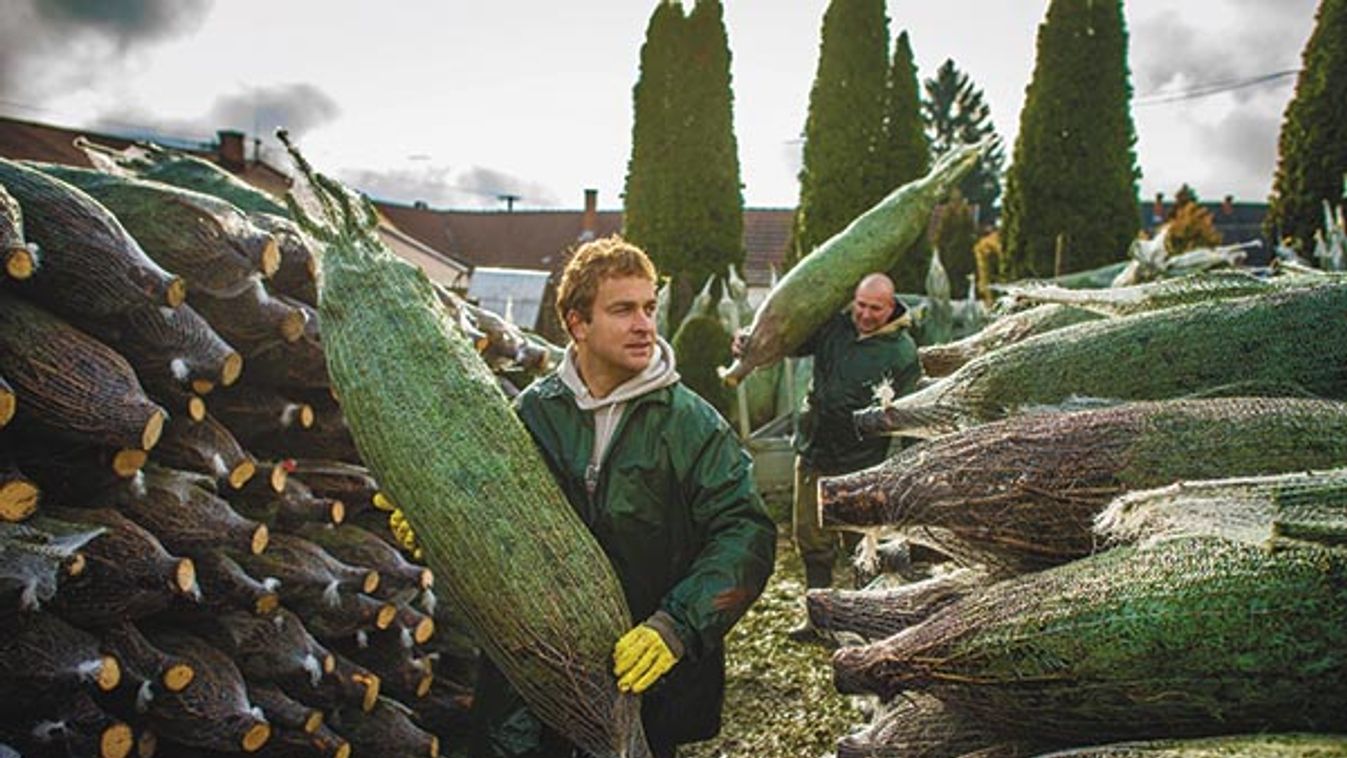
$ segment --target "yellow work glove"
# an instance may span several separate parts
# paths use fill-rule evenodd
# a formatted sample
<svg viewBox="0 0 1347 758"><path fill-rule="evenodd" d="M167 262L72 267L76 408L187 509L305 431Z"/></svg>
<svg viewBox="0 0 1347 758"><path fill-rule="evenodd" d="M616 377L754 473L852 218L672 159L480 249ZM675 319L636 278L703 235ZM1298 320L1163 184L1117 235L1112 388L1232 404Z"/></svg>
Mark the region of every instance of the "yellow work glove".
<svg viewBox="0 0 1347 758"><path fill-rule="evenodd" d="M621 637L614 647L614 673L618 678L618 689L625 693L640 694L652 685L677 662L678 658L665 642L661 635L652 627L643 624L635 627Z"/></svg>

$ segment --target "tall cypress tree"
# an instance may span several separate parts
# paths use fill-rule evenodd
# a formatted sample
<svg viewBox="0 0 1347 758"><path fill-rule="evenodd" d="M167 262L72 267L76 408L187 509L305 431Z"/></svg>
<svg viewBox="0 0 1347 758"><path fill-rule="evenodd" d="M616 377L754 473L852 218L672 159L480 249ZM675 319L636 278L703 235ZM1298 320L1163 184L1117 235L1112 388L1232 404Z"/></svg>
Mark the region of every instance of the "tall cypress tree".
<svg viewBox="0 0 1347 758"><path fill-rule="evenodd" d="M624 235L647 251L662 273L672 277L669 319L679 323L694 294L711 273L724 273L729 265L742 265L744 258L742 200L737 144L733 131L730 55L720 0L699 0L686 17L680 2L660 2L652 14L641 56L641 73L633 94L634 110L632 152L626 181Z"/></svg>
<svg viewBox="0 0 1347 758"><path fill-rule="evenodd" d="M677 165L674 157L677 131L673 126L678 117L679 55L682 42L683 10L679 3L660 0L652 13L640 55L640 74L633 90L634 107L631 156L629 160L624 193L624 236L647 252L661 272L667 273L683 269L683 247L669 210L676 207L672 181Z"/></svg>
<svg viewBox="0 0 1347 758"><path fill-rule="evenodd" d="M801 188L787 264L792 265L876 203L890 188L881 188L871 165L876 159L883 136L886 83L888 72L888 24L884 0L831 0L823 18L818 67L811 91L800 179Z"/></svg>
<svg viewBox="0 0 1347 758"><path fill-rule="evenodd" d="M975 143L996 133L981 89L977 88L967 74L959 70L952 60L947 59L938 70L936 76L924 82L925 98L922 104L924 118L930 137L933 155L937 157L944 155L955 145ZM978 206L982 218L988 217L1001 193L1001 175L1005 157L1003 148L998 142L984 153L977 166L960 182L959 190L969 204Z"/></svg>
<svg viewBox="0 0 1347 758"><path fill-rule="evenodd" d="M1265 222L1265 233L1276 239L1289 235L1296 240L1301 251L1307 253L1314 249L1314 232L1323 226L1322 203L1326 199L1333 207L1343 202L1347 169L1347 0L1321 0L1317 13L1315 28L1302 53L1302 64L1293 98L1286 110L1279 140L1279 157L1269 214Z"/></svg>
<svg viewBox="0 0 1347 758"><path fill-rule="evenodd" d="M686 258L684 264L685 294L698 290L711 274L725 275L729 266L742 267L745 255L743 244L743 204L737 144L733 129L731 58L720 0L698 0L688 18L684 65L680 70L680 89L686 100L686 126L679 138L678 163L680 171L677 183Z"/></svg>
<svg viewBox="0 0 1347 758"><path fill-rule="evenodd" d="M1058 236L1065 240L1063 270L1084 270L1121 259L1139 227L1135 133L1129 107L1131 94L1127 61L1127 40L1121 0L1052 0L1037 35L1037 57L1033 77L1028 88L1007 183L1003 217L1004 273L1012 277L1053 275Z"/></svg>
<svg viewBox="0 0 1347 758"><path fill-rule="evenodd" d="M927 173L930 167L931 153L922 117L917 72L907 32L903 31L897 39L888 76L883 137L877 160L871 164L878 175L874 181L878 194L875 201L894 189ZM924 235L901 255L891 274L898 292L919 292L923 286L929 253L929 244Z"/></svg>

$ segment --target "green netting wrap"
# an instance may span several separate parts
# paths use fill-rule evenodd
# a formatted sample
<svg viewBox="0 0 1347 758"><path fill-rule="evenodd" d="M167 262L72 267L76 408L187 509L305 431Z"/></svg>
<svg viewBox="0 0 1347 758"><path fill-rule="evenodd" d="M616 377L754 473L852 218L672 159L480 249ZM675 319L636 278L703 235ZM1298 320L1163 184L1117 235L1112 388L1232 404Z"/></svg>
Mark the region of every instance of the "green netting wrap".
<svg viewBox="0 0 1347 758"><path fill-rule="evenodd" d="M1233 735L1189 740L1159 740L1143 742L1116 743L1111 745L1078 748L1044 754L1042 758L1347 758L1347 735L1322 735L1291 733L1282 734Z"/></svg>
<svg viewBox="0 0 1347 758"><path fill-rule="evenodd" d="M919 347L919 356L924 374L932 378L947 376L973 359L1005 346L1064 327L1101 318L1099 314L1077 307L1053 304L1045 304L1003 316L977 332L950 343Z"/></svg>
<svg viewBox="0 0 1347 758"><path fill-rule="evenodd" d="M1188 479L1209 479L1329 468L1347 463L1347 402L1286 398L1225 398L1131 403L1092 410L1027 414L983 425L913 446L875 467L846 475L820 479L820 514L826 526L869 527L882 525L939 527L951 533L967 547L976 550L989 565L1012 572L1052 565L1093 552L1099 541L1092 529L1094 518L1116 495Z"/></svg>
<svg viewBox="0 0 1347 758"><path fill-rule="evenodd" d="M290 149L300 169L291 207L295 217L320 244L320 323L332 383L364 462L410 521L448 601L484 650L543 721L592 754L605 757L645 758L649 753L641 727L638 698L619 694L611 670L613 644L632 625L622 590L602 550L565 499L528 434L507 403L489 369L438 304L436 293L423 272L396 259L378 240L372 206L332 180L314 173L294 148Z"/></svg>
<svg viewBox="0 0 1347 758"><path fill-rule="evenodd" d="M936 698L920 693L914 693L897 700L880 710L868 727L839 739L835 758L956 758L973 753L988 758L1028 758L1041 752L1045 744L1025 740L1008 741L964 715L950 709Z"/></svg>
<svg viewBox="0 0 1347 758"><path fill-rule="evenodd" d="M1156 400L1236 388L1244 394L1303 394L1347 400L1347 329L1335 328L1347 308L1347 281L1330 283L1255 296L1195 304L1066 327L997 350L968 363L953 374L886 407L877 406L857 412L857 425L864 432L932 436L1008 416L1029 406L1060 404L1077 397L1123 400Z"/></svg>
<svg viewBox="0 0 1347 758"><path fill-rule="evenodd" d="M1343 277L1323 274L1293 274L1264 278L1242 270L1223 270L1195 274L1136 285L1095 290L1079 290L1050 284L1008 288L1010 296L1016 300L1031 303L1069 305L1108 316L1125 315L1178 306L1307 287L1327 283L1344 281Z"/></svg>
<svg viewBox="0 0 1347 758"><path fill-rule="evenodd" d="M870 646L840 649L833 657L835 682L842 693L873 692L888 700L905 691L924 691L1001 733L1089 744L1119 740L1189 737L1265 730L1343 732L1347 722L1347 551L1333 548L1306 548L1274 552L1214 537L1190 537L1164 541L1147 548L1122 547L1038 573L1007 580L944 608L924 623Z"/></svg>
<svg viewBox="0 0 1347 758"><path fill-rule="evenodd" d="M1195 534L1213 534L1276 550L1312 543L1327 546L1347 546L1347 469L1339 468L1320 472L1297 472L1283 475L1180 482L1164 487L1130 493L1118 498L1096 518L1096 531L1106 539L1122 543L1151 541Z"/></svg>

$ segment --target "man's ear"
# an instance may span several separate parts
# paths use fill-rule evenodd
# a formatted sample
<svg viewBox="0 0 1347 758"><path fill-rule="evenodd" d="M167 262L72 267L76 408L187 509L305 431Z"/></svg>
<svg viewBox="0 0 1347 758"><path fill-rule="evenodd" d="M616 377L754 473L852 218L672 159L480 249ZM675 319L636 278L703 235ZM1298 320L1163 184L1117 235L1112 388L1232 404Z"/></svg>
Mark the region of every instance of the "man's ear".
<svg viewBox="0 0 1347 758"><path fill-rule="evenodd" d="M581 313L575 309L571 309L566 313L565 320L565 327L573 342L582 342L585 331L583 327L587 326L586 321Z"/></svg>

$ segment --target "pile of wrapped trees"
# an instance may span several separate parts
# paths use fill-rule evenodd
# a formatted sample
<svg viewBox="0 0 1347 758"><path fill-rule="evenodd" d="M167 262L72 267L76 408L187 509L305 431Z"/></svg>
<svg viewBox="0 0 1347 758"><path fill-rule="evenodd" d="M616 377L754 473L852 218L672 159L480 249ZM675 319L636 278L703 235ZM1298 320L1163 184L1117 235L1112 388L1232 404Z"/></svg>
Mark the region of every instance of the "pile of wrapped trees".
<svg viewBox="0 0 1347 758"><path fill-rule="evenodd" d="M101 171L0 160L0 523L0 740L25 755L137 756L162 755L432 755L463 729L476 651L435 606L432 573L389 532L388 502L362 461L330 385L319 330L313 247L283 206L200 159L153 149L112 152L86 144ZM483 351L519 335L494 326L478 328ZM543 347L511 345L511 360L546 361ZM481 325L491 314L464 309L464 318Z"/></svg>
<svg viewBox="0 0 1347 758"><path fill-rule="evenodd" d="M859 429L922 439L873 469L821 480L820 509L824 524L887 534L885 556L907 543L935 549L950 559L916 582L889 575L864 589L811 591L807 602L812 621L848 642L833 655L834 681L840 692L880 698L872 723L839 741L837 757L1039 755L1260 755L1347 754L1347 402L1346 280L1331 274L1300 273L1260 278L1232 270L1096 291L1035 286L1019 294L1037 304L1006 316L963 344L921 351L931 382L912 394L858 412Z"/></svg>

